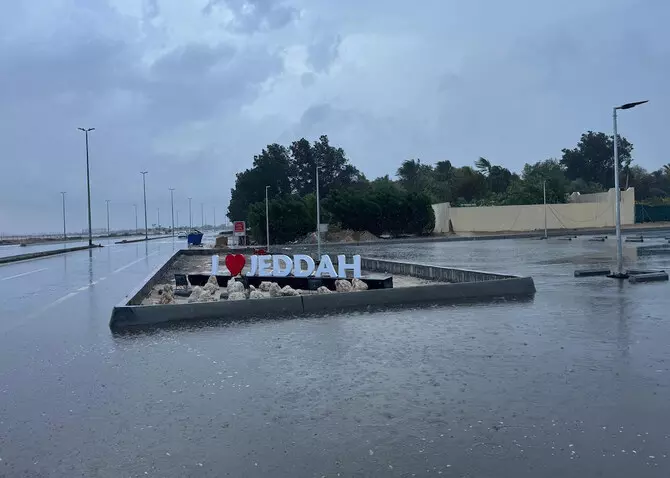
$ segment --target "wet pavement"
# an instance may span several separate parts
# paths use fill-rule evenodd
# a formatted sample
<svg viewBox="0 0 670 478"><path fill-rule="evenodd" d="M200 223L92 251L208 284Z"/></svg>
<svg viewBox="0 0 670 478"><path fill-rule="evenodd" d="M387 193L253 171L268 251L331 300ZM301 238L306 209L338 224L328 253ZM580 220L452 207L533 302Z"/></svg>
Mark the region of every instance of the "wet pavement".
<svg viewBox="0 0 670 478"><path fill-rule="evenodd" d="M612 264L615 243L527 239L360 247L355 251L366 255L533 276L538 291L533 301L463 305L228 325L212 324L126 335L111 335L107 326L111 307L172 253L175 246L170 240L111 247L0 267L0 279L45 268L0 284L0 476L145 476L346 477L351 476L562 477L566 476L659 477L670 476L670 429L667 425L670 388L670 283L631 284L600 277L574 279L575 268ZM670 256L648 256L636 260L635 245L626 245L626 261L637 268L670 268Z"/></svg>

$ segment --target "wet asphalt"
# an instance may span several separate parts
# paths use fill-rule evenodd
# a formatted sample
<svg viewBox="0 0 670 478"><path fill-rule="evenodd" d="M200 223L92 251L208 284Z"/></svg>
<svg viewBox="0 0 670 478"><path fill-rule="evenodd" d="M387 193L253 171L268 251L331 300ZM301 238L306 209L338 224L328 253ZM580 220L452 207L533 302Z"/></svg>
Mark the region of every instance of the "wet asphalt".
<svg viewBox="0 0 670 478"><path fill-rule="evenodd" d="M354 249L361 254L474 269L534 276L538 292L532 301L471 304L224 325L214 323L114 336L107 327L111 309L179 246L169 239L79 252L0 267L0 476L123 477L127 476L344 477L394 476L515 477L666 477L670 475L670 283L633 284L600 277L574 279L575 268L613 264L614 240L596 244L583 238L567 241L516 240L371 246ZM635 245L626 245L626 264L639 268L670 269L670 256L636 256Z"/></svg>

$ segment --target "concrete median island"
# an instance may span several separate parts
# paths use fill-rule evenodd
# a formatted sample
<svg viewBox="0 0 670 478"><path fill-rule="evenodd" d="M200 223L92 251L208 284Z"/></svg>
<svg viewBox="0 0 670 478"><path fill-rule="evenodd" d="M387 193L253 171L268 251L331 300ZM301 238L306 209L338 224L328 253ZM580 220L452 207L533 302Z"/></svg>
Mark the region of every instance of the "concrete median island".
<svg viewBox="0 0 670 478"><path fill-rule="evenodd" d="M414 306L506 298L533 298L535 291L533 278L369 258L360 258L361 277L352 276L324 277L314 273L304 278L298 273L280 277L252 275L246 267L239 276L232 275L225 266L214 276L210 276L213 255L225 256L231 251L220 249L182 249L175 253L124 300L113 309L109 327L114 330L196 320L220 320L225 322L333 313L351 310L366 310L393 307ZM347 261L343 256L333 256L330 261L338 268ZM320 263L328 263L329 257L322 256Z"/></svg>

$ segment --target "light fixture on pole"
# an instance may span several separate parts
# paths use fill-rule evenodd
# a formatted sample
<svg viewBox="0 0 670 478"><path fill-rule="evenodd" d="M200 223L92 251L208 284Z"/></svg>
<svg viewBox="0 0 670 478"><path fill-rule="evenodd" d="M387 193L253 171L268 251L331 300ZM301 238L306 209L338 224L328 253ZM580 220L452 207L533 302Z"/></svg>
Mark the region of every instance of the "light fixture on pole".
<svg viewBox="0 0 670 478"><path fill-rule="evenodd" d="M266 185L265 188L266 217L266 239L267 245L266 252L269 253L270 247L269 225L269 210L268 191L270 187L269 185Z"/></svg>
<svg viewBox="0 0 670 478"><path fill-rule="evenodd" d="M191 204L192 198L190 197L188 197L189 207L189 229L192 229L192 209Z"/></svg>
<svg viewBox="0 0 670 478"><path fill-rule="evenodd" d="M108 199L104 200L106 201L107 219L107 235L109 238L110 234L110 229L109 210L109 206L110 200Z"/></svg>
<svg viewBox="0 0 670 478"><path fill-rule="evenodd" d="M171 200L171 210L172 230L172 237L174 237L175 233L175 225L174 208L173 193L175 189L173 188L169 188L170 192Z"/></svg>
<svg viewBox="0 0 670 478"><path fill-rule="evenodd" d="M63 192L60 192L62 196L62 204L63 224L63 240L65 241L67 240L66 227L66 213L65 198L66 192L62 191Z"/></svg>
<svg viewBox="0 0 670 478"><path fill-rule="evenodd" d="M321 241L320 206L319 179L319 169L318 158L315 158L315 172L316 194L316 206L317 238L317 261L320 261L321 255Z"/></svg>
<svg viewBox="0 0 670 478"><path fill-rule="evenodd" d="M143 190L144 208L145 230L145 240L148 240L148 222L147 211L146 190L146 183L145 178L148 171L141 171L140 173L142 174L143 180Z"/></svg>
<svg viewBox="0 0 670 478"><path fill-rule="evenodd" d="M92 247L92 232L91 209L90 179L89 156L89 148L88 133L95 130L95 128L81 128L80 126L79 130L85 132L86 158L86 168L87 186L88 208L88 237L89 247Z"/></svg>
<svg viewBox="0 0 670 478"><path fill-rule="evenodd" d="M613 108L613 151L614 155L613 159L615 198L615 225L617 245L617 259L616 270L607 277L622 279L628 278L628 274L623 271L623 253L621 231L621 221L620 204L621 198L619 180L618 140L617 123L617 110L626 110L648 102L648 100L628 103Z"/></svg>

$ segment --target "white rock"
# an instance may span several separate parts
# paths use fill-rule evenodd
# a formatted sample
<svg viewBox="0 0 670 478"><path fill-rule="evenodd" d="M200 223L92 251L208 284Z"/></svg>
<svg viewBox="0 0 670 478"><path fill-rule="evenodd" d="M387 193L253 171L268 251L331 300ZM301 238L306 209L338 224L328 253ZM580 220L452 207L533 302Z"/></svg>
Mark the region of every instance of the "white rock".
<svg viewBox="0 0 670 478"><path fill-rule="evenodd" d="M243 292L233 292L228 295L228 300L246 300L246 294Z"/></svg>
<svg viewBox="0 0 670 478"><path fill-rule="evenodd" d="M165 284L160 286L158 292L159 297L158 300L158 304L171 304L175 303L174 292L174 287L170 284Z"/></svg>
<svg viewBox="0 0 670 478"><path fill-rule="evenodd" d="M270 287L269 288L269 292L271 297L278 297L282 295L282 290L277 283L271 283Z"/></svg>
<svg viewBox="0 0 670 478"><path fill-rule="evenodd" d="M287 285L283 288L281 290L281 295L284 296L297 296L300 294L296 290Z"/></svg>
<svg viewBox="0 0 670 478"><path fill-rule="evenodd" d="M208 281L203 287L203 291L207 293L207 294L214 295L219 292L219 288L218 284L214 284Z"/></svg>
<svg viewBox="0 0 670 478"><path fill-rule="evenodd" d="M266 281L262 281L260 285L259 284L259 289L264 292L269 292L273 282Z"/></svg>
<svg viewBox="0 0 670 478"><path fill-rule="evenodd" d="M320 286L317 290L317 294L329 294L334 292L332 291L325 286Z"/></svg>
<svg viewBox="0 0 670 478"><path fill-rule="evenodd" d="M256 290L256 287L253 285L249 285L249 290L252 291Z"/></svg>
<svg viewBox="0 0 670 478"><path fill-rule="evenodd" d="M193 303L201 301L201 298L203 294L203 290L202 287L198 286L194 286L188 299L188 303Z"/></svg>
<svg viewBox="0 0 670 478"><path fill-rule="evenodd" d="M262 291L256 290L251 290L249 298L252 299L261 299L265 298L265 296Z"/></svg>
<svg viewBox="0 0 670 478"><path fill-rule="evenodd" d="M191 294L188 299L188 303L205 302L211 302L219 300L218 288L214 293L207 290L203 287L195 286L192 290Z"/></svg>
<svg viewBox="0 0 670 478"><path fill-rule="evenodd" d="M347 280L339 280L335 281L335 287L337 292L351 292L353 289L351 283Z"/></svg>
<svg viewBox="0 0 670 478"><path fill-rule="evenodd" d="M227 290L229 295L235 292L240 292L244 293L245 289L244 284L241 282L230 279L227 285Z"/></svg>
<svg viewBox="0 0 670 478"><path fill-rule="evenodd" d="M217 276L211 275L208 279L207 284L211 284L217 286L218 288L218 283L216 277Z"/></svg>
<svg viewBox="0 0 670 478"><path fill-rule="evenodd" d="M352 282L352 286L355 291L363 291L368 290L368 286L365 282L358 278L353 278Z"/></svg>

